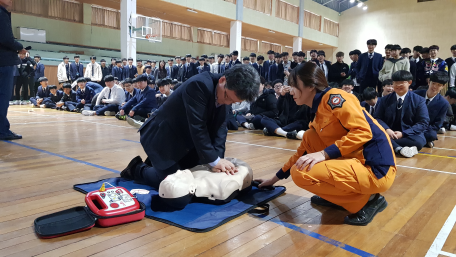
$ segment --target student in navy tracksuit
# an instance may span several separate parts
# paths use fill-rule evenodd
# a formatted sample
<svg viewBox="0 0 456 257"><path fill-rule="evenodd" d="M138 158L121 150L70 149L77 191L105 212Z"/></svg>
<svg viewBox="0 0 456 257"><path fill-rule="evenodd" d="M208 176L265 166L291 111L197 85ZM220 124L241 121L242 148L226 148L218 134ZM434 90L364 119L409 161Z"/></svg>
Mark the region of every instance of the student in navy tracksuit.
<svg viewBox="0 0 456 257"><path fill-rule="evenodd" d="M45 68L44 64L41 63L41 57L40 55L36 55L35 54L34 59L36 63L35 69L35 73L34 71L36 81L35 83L34 92L37 92L38 88L40 85L40 83L38 81L39 78L44 77L46 76L44 74Z"/></svg>
<svg viewBox="0 0 456 257"><path fill-rule="evenodd" d="M71 84L69 83L65 83L62 87L64 92L62 98L59 103L56 104L56 106L61 108L61 110L65 109L66 110L72 112L76 110L77 101L76 98L76 92L72 90Z"/></svg>
<svg viewBox="0 0 456 257"><path fill-rule="evenodd" d="M152 110L157 108L157 103L155 95L156 91L147 86L147 77L143 74L135 79L137 80L140 92L138 93L130 100L124 105L121 108L120 112L120 116L128 115L133 118L136 116L139 119L143 119L147 117L147 114L152 112Z"/></svg>
<svg viewBox="0 0 456 257"><path fill-rule="evenodd" d="M36 97L31 97L30 100L32 104L36 107L39 107L42 103L42 102L45 98L49 97L50 91L48 85L48 80L46 77L42 77L37 81L39 82L41 86L39 86L36 95Z"/></svg>
<svg viewBox="0 0 456 257"><path fill-rule="evenodd" d="M123 75L123 70L121 66L122 62L121 60L116 60L116 66L112 68L112 73L113 77L117 77L119 81L120 81L124 80Z"/></svg>
<svg viewBox="0 0 456 257"><path fill-rule="evenodd" d="M56 105L62 98L64 93L62 92L64 91L57 90L57 86L55 85L49 85L48 87L50 91L49 97L45 98L42 103L43 104L45 108L50 108L55 109L57 108Z"/></svg>
<svg viewBox="0 0 456 257"><path fill-rule="evenodd" d="M95 95L95 94L94 90L89 87L86 86L87 83L85 78L78 78L77 83L79 88L76 93L76 103L77 101L76 109L77 107L76 112L80 112L83 110L92 110L92 100Z"/></svg>
<svg viewBox="0 0 456 257"><path fill-rule="evenodd" d="M366 87L372 87L376 88L378 83L378 78L379 72L383 66L383 58L381 54L374 52L378 42L374 39L372 39L367 41L368 52L361 54L358 60L357 67L358 72L357 75L357 83L360 84L360 89L362 93ZM381 88L376 91L380 92Z"/></svg>
<svg viewBox="0 0 456 257"><path fill-rule="evenodd" d="M236 119L239 123L239 124L245 128L253 130L258 129L264 129L264 125L262 125L261 121L263 117L275 118L278 114L277 104L277 100L274 89L264 89L264 84L260 84L259 92L261 92L254 102L252 102L250 106L250 110L244 115L237 115Z"/></svg>
<svg viewBox="0 0 456 257"><path fill-rule="evenodd" d="M374 114L374 118L382 125L388 135L390 136L394 151L408 158L412 157L418 153L426 143L426 139L423 133L428 129L429 123L429 116L426 104L424 98L408 91L413 79L412 75L409 71L401 70L396 72L392 76L393 84L395 93L392 93L382 98Z"/></svg>
<svg viewBox="0 0 456 257"><path fill-rule="evenodd" d="M425 98L425 101L429 115L429 126L424 133L427 142L426 146L432 148L434 145L433 141L437 140L437 133L442 126L446 116L447 111L450 107L448 101L442 96L440 94L441 89L448 83L449 79L448 73L441 71L437 71L430 75L429 90L418 90L413 92Z"/></svg>
<svg viewBox="0 0 456 257"><path fill-rule="evenodd" d="M83 65L84 64L80 63L80 56L76 55L74 58L75 62L71 63L70 66L70 76L72 81L76 81L78 78L83 77L84 77Z"/></svg>

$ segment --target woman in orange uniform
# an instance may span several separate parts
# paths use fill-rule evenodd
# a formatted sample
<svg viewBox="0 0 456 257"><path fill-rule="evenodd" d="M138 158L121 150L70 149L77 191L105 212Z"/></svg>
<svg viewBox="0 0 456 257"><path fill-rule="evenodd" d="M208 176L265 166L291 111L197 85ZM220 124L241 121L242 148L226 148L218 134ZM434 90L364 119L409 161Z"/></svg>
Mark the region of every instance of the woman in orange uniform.
<svg viewBox="0 0 456 257"><path fill-rule="evenodd" d="M261 182L260 187L272 185L281 179L287 178L291 175L293 180L298 186L315 194L310 200L314 204L338 208L342 207L352 213L345 218L345 223L353 225L366 225L371 222L375 215L385 209L387 205L385 198L379 194L389 189L393 182L396 174L396 161L389 137L379 123L367 112L361 107L357 98L353 95L339 89L333 89L328 86L324 72L313 63L308 62L295 68L289 76L289 84L292 88L290 93L298 105L306 105L310 107L315 116L304 135L301 143L297 151L273 178Z"/></svg>

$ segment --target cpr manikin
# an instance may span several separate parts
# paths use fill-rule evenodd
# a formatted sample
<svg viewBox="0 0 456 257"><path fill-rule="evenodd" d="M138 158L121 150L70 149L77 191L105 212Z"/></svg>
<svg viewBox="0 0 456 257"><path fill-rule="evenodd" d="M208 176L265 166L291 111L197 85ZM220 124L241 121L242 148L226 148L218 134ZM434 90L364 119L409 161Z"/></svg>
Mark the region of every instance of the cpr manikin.
<svg viewBox="0 0 456 257"><path fill-rule="evenodd" d="M223 172L212 172L209 166L204 165L200 165L188 170L179 170L175 173L166 177L160 184L159 189L159 195L163 203L175 208L181 209L193 200L194 201L216 204L222 204L230 201L240 194L250 190L253 177L253 171L245 162L232 158L225 158L234 164L239 171L233 175L229 175Z"/></svg>

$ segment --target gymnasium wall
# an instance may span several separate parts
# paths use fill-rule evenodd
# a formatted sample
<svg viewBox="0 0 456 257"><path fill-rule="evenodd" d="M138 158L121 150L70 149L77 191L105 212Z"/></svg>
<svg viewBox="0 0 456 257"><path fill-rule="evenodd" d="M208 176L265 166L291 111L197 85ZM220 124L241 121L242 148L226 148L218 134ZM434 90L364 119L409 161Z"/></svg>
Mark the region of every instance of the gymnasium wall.
<svg viewBox="0 0 456 257"><path fill-rule="evenodd" d="M340 27L339 46L336 51L342 51L346 53L357 48L363 52L367 51L366 42L369 38L374 38L378 40L377 52L384 54L384 47L388 44L398 44L402 47L408 47L411 49L418 44L425 47L435 44L440 46L440 57L445 58L451 56L450 47L456 43L456 37L454 32L454 28L456 11L456 0L440 0L423 2L417 3L417 0L370 0L365 3L369 6L367 11L355 7L343 12L340 18Z"/></svg>

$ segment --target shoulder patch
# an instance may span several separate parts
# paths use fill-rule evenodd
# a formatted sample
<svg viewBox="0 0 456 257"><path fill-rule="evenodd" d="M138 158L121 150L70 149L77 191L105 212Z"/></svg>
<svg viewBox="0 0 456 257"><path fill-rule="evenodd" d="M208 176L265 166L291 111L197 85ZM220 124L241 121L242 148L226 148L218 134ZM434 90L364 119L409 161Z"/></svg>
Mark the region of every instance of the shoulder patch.
<svg viewBox="0 0 456 257"><path fill-rule="evenodd" d="M336 108L341 108L346 100L339 94L330 94L328 102L328 104L331 108L333 111Z"/></svg>

